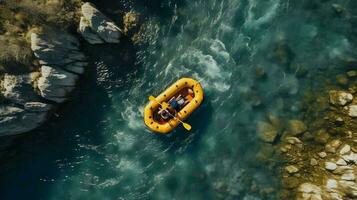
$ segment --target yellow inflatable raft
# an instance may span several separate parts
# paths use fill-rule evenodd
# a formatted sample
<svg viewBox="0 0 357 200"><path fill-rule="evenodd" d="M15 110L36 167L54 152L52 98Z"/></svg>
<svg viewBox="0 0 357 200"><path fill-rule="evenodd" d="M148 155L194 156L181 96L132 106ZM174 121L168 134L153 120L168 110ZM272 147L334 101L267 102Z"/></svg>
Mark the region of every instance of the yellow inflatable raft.
<svg viewBox="0 0 357 200"><path fill-rule="evenodd" d="M199 82L193 79L189 78L182 78L173 84L158 96L155 99L155 101L150 101L146 106L144 112L144 121L146 126L153 131L163 134L167 134L168 133L181 123L180 120L183 120L189 116L194 110L198 108L203 100L203 90ZM184 99L185 102L181 105L179 109L174 110L171 106L169 107L173 115L169 115L172 117L165 119L158 113L163 109L161 105L168 103L175 98L179 98Z"/></svg>

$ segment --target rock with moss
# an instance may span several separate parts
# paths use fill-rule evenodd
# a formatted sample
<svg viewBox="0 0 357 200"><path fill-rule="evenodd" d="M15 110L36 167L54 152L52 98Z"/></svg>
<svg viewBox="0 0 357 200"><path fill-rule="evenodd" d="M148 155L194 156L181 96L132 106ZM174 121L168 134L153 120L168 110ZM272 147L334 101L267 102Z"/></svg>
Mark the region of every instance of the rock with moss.
<svg viewBox="0 0 357 200"><path fill-rule="evenodd" d="M324 129L321 129L317 131L314 140L315 138L315 141L321 144L326 144L328 141L330 137L329 133Z"/></svg>
<svg viewBox="0 0 357 200"><path fill-rule="evenodd" d="M123 16L124 32L125 35L131 36L136 32L138 31L140 20L140 15L138 13L132 12L128 12Z"/></svg>
<svg viewBox="0 0 357 200"><path fill-rule="evenodd" d="M81 10L82 17L80 21L78 32L82 35L85 40L91 44L108 43L119 43L122 32L120 28L111 20L103 14L92 4L87 2L82 5Z"/></svg>
<svg viewBox="0 0 357 200"><path fill-rule="evenodd" d="M288 125L288 129L291 134L295 136L298 135L299 135L307 131L307 127L306 127L305 123L300 120L295 120L296 119L292 120L289 120Z"/></svg>

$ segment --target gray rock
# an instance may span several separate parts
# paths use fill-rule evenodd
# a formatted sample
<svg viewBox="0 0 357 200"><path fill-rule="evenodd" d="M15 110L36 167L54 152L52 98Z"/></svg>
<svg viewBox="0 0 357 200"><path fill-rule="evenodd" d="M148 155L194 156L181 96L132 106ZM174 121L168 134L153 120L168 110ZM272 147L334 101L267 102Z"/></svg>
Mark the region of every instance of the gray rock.
<svg viewBox="0 0 357 200"><path fill-rule="evenodd" d="M330 103L334 105L338 105L343 106L352 101L353 99L353 95L347 92L342 91L330 90L329 93Z"/></svg>
<svg viewBox="0 0 357 200"><path fill-rule="evenodd" d="M41 74L37 82L37 86L40 92L41 96L49 100L59 103L63 102L68 98L68 94L75 88L76 82L78 79L78 75L84 73L84 68L87 64L84 54L79 51L79 43L76 38L64 32L59 33L52 33L48 35L39 35L35 33L31 33L31 47L35 55L39 59L41 66Z"/></svg>
<svg viewBox="0 0 357 200"><path fill-rule="evenodd" d="M318 163L316 159L315 158L311 158L310 160L310 164L311 166L315 166L319 164Z"/></svg>
<svg viewBox="0 0 357 200"><path fill-rule="evenodd" d="M332 171L336 169L337 167L337 165L335 163L331 162L325 162L325 167L327 170L331 170Z"/></svg>
<svg viewBox="0 0 357 200"><path fill-rule="evenodd" d="M338 166L333 172L334 174L341 175L351 170L353 170L353 168L349 166Z"/></svg>
<svg viewBox="0 0 357 200"><path fill-rule="evenodd" d="M325 145L325 148L326 152L332 153L336 153L336 149L343 143L340 140L336 139L335 139L331 141Z"/></svg>
<svg viewBox="0 0 357 200"><path fill-rule="evenodd" d="M346 166L347 165L346 161L340 158L336 163L337 165L342 166Z"/></svg>
<svg viewBox="0 0 357 200"><path fill-rule="evenodd" d="M78 31L86 40L88 42L91 44L101 44L105 42L96 34L92 31L90 25L91 27L90 22L83 17L81 17Z"/></svg>
<svg viewBox="0 0 357 200"><path fill-rule="evenodd" d="M306 125L301 121L299 120L289 120L288 125L289 132L293 135L298 135L305 132L307 129Z"/></svg>
<svg viewBox="0 0 357 200"><path fill-rule="evenodd" d="M35 33L31 33L31 48L35 55L39 60L41 65L54 65L63 66L77 62L82 62L86 60L84 54L79 51L79 44L76 38L66 33L61 33L51 34L51 36L47 35L39 35Z"/></svg>
<svg viewBox="0 0 357 200"><path fill-rule="evenodd" d="M58 103L64 102L67 98L67 96L75 87L76 81L78 78L78 76L72 73L62 70L59 68L54 68L47 66L42 66L41 69L41 75L42 75L38 80L38 87L40 91L42 96L47 99L54 101Z"/></svg>
<svg viewBox="0 0 357 200"><path fill-rule="evenodd" d="M341 155L349 153L351 149L350 145L346 144L340 149L340 152L339 152Z"/></svg>
<svg viewBox="0 0 357 200"><path fill-rule="evenodd" d="M352 162L356 164L357 164L357 154L356 154L352 152L350 154L344 155L341 157L347 162Z"/></svg>
<svg viewBox="0 0 357 200"><path fill-rule="evenodd" d="M328 179L326 183L326 188L330 190L333 190L338 188L338 184L336 180L334 179Z"/></svg>
<svg viewBox="0 0 357 200"><path fill-rule="evenodd" d="M348 172L344 174L341 176L341 180L352 181L356 180L355 179L355 175L354 177L353 171L348 171Z"/></svg>
<svg viewBox="0 0 357 200"><path fill-rule="evenodd" d="M357 105L350 105L348 108L348 112L349 116L353 117L357 117Z"/></svg>
<svg viewBox="0 0 357 200"><path fill-rule="evenodd" d="M47 112L32 112L31 110L27 110L14 106L9 105L5 106L0 106L0 136L14 135L22 133L27 132L34 129L40 125L46 120Z"/></svg>
<svg viewBox="0 0 357 200"><path fill-rule="evenodd" d="M326 152L320 152L318 153L319 157L324 158L327 156Z"/></svg>
<svg viewBox="0 0 357 200"><path fill-rule="evenodd" d="M87 2L82 5L81 10L83 17L80 22L79 28L79 32L89 43L93 44L104 43L104 42L109 43L119 43L119 39L122 33L120 29L113 21L108 18L97 9L92 4Z"/></svg>
<svg viewBox="0 0 357 200"><path fill-rule="evenodd" d="M293 174L298 172L299 170L296 166L292 165L288 165L290 166L286 166L285 169L289 174Z"/></svg>
<svg viewBox="0 0 357 200"><path fill-rule="evenodd" d="M45 120L48 112L52 106L48 104L39 101L41 98L37 94L31 84L31 80L30 75L13 75L5 74L4 77L2 86L4 89L2 93L7 101L2 103L0 106L0 136L14 135L22 133L27 132L37 127L42 124Z"/></svg>

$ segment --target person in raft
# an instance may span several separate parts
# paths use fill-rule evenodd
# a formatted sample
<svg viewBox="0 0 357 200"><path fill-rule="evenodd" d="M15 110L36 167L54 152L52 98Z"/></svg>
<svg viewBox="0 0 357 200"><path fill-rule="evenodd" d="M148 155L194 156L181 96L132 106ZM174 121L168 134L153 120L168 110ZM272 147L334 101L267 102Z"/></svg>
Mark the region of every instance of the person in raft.
<svg viewBox="0 0 357 200"><path fill-rule="evenodd" d="M177 98L173 97L170 99L168 103L169 103L170 107L177 111L178 110L179 110L182 105L183 105L185 101L182 96L183 95L179 95Z"/></svg>
<svg viewBox="0 0 357 200"><path fill-rule="evenodd" d="M158 113L159 115L160 113L160 115L163 120L167 120L170 116L169 111L165 109L160 109Z"/></svg>
<svg viewBox="0 0 357 200"><path fill-rule="evenodd" d="M192 89L188 89L188 95L185 96L185 100L184 104L188 104L194 97L194 93Z"/></svg>

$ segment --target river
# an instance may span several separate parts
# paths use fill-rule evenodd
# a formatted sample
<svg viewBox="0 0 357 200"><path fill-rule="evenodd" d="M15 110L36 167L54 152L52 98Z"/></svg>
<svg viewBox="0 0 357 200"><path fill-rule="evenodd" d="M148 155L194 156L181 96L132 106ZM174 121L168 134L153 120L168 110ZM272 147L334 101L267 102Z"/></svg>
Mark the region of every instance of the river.
<svg viewBox="0 0 357 200"><path fill-rule="evenodd" d="M113 3L108 0L95 2L101 10L133 9L145 16L145 44L133 46L124 41L125 48L109 45L96 47L84 45L85 52L91 60L86 76L82 78L77 97L61 107L48 124L16 140L1 168L1 199L176 199L242 199L246 200L277 199L277 192L263 193L264 189L279 190L279 166L262 165L256 158L256 154L263 144L257 137L257 123L272 115L282 118L301 118L304 111L300 102L305 92L320 87L322 77L330 77L332 82L340 71L339 65L343 59L356 57L356 17L352 15L357 7L357 2L343 0L338 2L346 9L339 13L332 5L333 1L303 0L296 1L284 0L221 0L143 1L139 3L124 0ZM205 94L204 103L187 121L193 128L189 133L179 126L170 136L161 136L148 131L143 122L143 109L150 95L157 95L180 77L192 77L202 84Z"/></svg>

